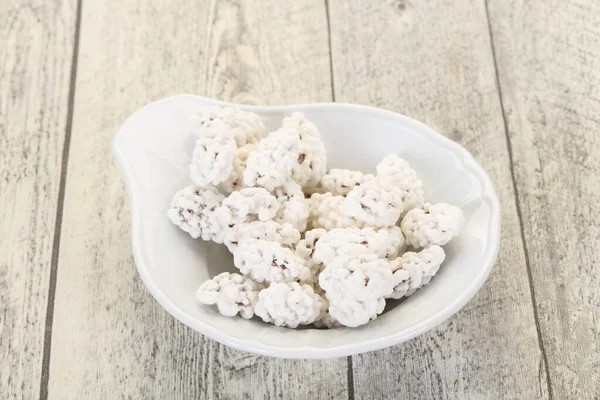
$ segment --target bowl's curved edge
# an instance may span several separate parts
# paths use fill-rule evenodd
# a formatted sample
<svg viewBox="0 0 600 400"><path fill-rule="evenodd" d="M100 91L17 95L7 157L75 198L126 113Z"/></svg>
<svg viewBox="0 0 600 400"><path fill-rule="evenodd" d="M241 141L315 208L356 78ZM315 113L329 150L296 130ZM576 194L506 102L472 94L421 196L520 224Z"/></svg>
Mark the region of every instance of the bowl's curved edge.
<svg viewBox="0 0 600 400"><path fill-rule="evenodd" d="M347 356L376 350L404 342L422 334L442 323L459 311L477 292L486 281L496 261L499 252L501 224L500 204L491 180L469 152L460 145L443 136L424 124L409 117L390 111L368 106L345 103L314 103L310 104L261 107L229 103L194 95L183 94L164 98L148 104L135 112L123 123L112 142L112 152L123 175L128 194L131 211L131 237L134 259L140 276L153 297L171 314L187 326L221 343L234 348L272 357L298 359L323 359ZM329 348L303 347L292 348L271 346L259 341L229 337L211 326L192 318L163 295L150 276L147 270L140 241L142 226L142 220L135 189L137 185L132 172L132 168L128 166L123 141L124 130L132 119L145 108L175 99L188 97L215 105L238 105L249 111L259 112L266 109L292 112L301 109L308 110L316 108L350 108L388 118L400 120L405 124L411 125L428 135L431 140L448 149L458 156L465 169L470 171L482 185L482 197L487 199L491 208L490 227L493 246L482 262L482 268L471 284L454 302L450 303L433 316L421 322L405 332L372 339L360 343Z"/></svg>

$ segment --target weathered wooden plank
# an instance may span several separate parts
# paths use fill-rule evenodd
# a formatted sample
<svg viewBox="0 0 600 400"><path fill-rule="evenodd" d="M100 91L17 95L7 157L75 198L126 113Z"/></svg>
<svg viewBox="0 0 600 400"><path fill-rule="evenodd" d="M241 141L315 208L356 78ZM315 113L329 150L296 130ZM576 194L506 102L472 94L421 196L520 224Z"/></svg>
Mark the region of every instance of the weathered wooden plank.
<svg viewBox="0 0 600 400"><path fill-rule="evenodd" d="M380 2L330 0L335 100L370 104L398 111L423 121L467 148L483 166L494 181L503 208L502 243L498 262L488 282L471 302L448 322L421 337L390 349L353 357L355 398L447 398L451 399L504 398L540 398L548 396L543 358L539 348L523 247L516 208L508 154L484 4L480 1L461 1L439 0L423 2L392 1Z"/></svg>
<svg viewBox="0 0 600 400"><path fill-rule="evenodd" d="M51 398L229 398L304 398L309 390L312 398L332 398L347 394L346 359L314 362L275 360L225 348L185 327L162 310L143 286L133 265L129 236L129 208L120 174L113 163L109 149L111 140L123 120L141 105L171 93L196 93L238 102L269 104L330 100L331 91L325 10L323 2L306 0L283 4L277 1L261 2L219 2L121 1L84 1L74 116L57 284L49 393Z"/></svg>
<svg viewBox="0 0 600 400"><path fill-rule="evenodd" d="M500 84L513 157L516 182L543 341L549 363L549 377L555 399L597 399L600 394L600 287L598 247L600 240L600 117L600 3L592 1L572 0L558 2L490 1L489 11L496 52Z"/></svg>
<svg viewBox="0 0 600 400"><path fill-rule="evenodd" d="M69 89L75 21L75 1L53 2L46 3L25 0L13 1L0 0L0 398L35 398L39 396L46 314L63 146L67 122Z"/></svg>

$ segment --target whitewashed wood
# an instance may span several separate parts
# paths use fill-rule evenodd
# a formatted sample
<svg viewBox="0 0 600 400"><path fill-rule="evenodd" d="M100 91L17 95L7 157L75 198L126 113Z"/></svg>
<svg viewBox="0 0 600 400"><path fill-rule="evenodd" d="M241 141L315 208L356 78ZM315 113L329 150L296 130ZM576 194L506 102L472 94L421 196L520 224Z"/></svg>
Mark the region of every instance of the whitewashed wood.
<svg viewBox="0 0 600 400"><path fill-rule="evenodd" d="M63 144L66 126L75 16L75 1L68 1L44 3L24 0L0 0L0 397L4 399L13 398L35 398L39 395L47 302L60 175Z"/></svg>
<svg viewBox="0 0 600 400"><path fill-rule="evenodd" d="M600 277L598 244L600 237L600 3L592 1L553 1L545 2L491 1L489 6L504 105L513 156L516 179L543 340L548 357L550 381L555 399L598 399L600 395Z"/></svg>
<svg viewBox="0 0 600 400"><path fill-rule="evenodd" d="M131 255L129 235L129 209L120 173L114 164L110 152L110 141L124 119L143 104L170 94L195 93L238 102L269 104L331 100L326 18L323 2L309 0L280 5L279 1L245 2L97 1L85 0L83 9L72 140L66 188L65 207L56 293L49 398L250 398L345 398L347 391L347 359L323 361L286 361L256 356L223 347L177 322L155 302L138 277ZM281 37L288 39L287 45L281 44Z"/></svg>
<svg viewBox="0 0 600 400"><path fill-rule="evenodd" d="M484 5L482 1L387 1L383 2L330 0L334 82L336 101L364 103L395 110L420 120L465 146L485 168L494 182L502 205L502 243L498 262L489 280L475 298L448 322L420 337L393 348L353 357L355 398L442 399L475 399L498 398L531 399L548 397L544 361L539 347L526 266L515 203L509 160Z"/></svg>

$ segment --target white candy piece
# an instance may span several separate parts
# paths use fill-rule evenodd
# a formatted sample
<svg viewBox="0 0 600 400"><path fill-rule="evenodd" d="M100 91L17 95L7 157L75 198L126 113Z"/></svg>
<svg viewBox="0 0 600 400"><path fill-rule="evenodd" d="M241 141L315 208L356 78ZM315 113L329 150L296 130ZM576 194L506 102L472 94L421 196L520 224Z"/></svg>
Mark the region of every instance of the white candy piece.
<svg viewBox="0 0 600 400"><path fill-rule="evenodd" d="M279 204L274 196L263 188L245 188L238 191L232 192L228 197L224 199L221 206L216 210L215 214L221 225L231 228L235 225L256 220L265 221L271 220L276 216L279 209Z"/></svg>
<svg viewBox="0 0 600 400"><path fill-rule="evenodd" d="M305 119L301 113L294 113L291 117L285 118L281 128L260 141L258 151L251 154L247 161L247 166L244 175L244 183L248 186L261 186L272 192L276 187L282 186L289 180L293 180L301 186L316 186L326 171L326 152L318 131L314 125Z"/></svg>
<svg viewBox="0 0 600 400"><path fill-rule="evenodd" d="M197 298L202 304L212 305L216 304L219 312L223 315L232 317L239 313L243 318L248 319L253 317L255 305L258 301L258 293L263 287L250 279L239 274L224 272L205 282L200 286L196 293Z"/></svg>
<svg viewBox="0 0 600 400"><path fill-rule="evenodd" d="M294 181L288 181L284 186L274 189L274 194L279 205L279 209L274 219L277 222L282 223L286 222L291 224L295 228L302 232L306 229L309 212L309 207L308 202L305 198L301 187Z"/></svg>
<svg viewBox="0 0 600 400"><path fill-rule="evenodd" d="M278 187L283 186L292 176L292 170L298 159L299 155L297 151L299 139L295 133L288 128L284 127L276 131L271 133L260 141L258 149L250 154L246 162L246 169L244 172L244 184L250 187L255 186L259 186L271 191Z"/></svg>
<svg viewBox="0 0 600 400"><path fill-rule="evenodd" d="M254 280L260 282L304 281L310 279L311 275L310 271L302 259L295 254L293 250L281 246L278 242L265 240L250 239L241 243L234 252L234 264L240 270L242 274L249 276Z"/></svg>
<svg viewBox="0 0 600 400"><path fill-rule="evenodd" d="M258 303L256 304L255 313L266 322L284 327L295 328L299 325L305 325L313 323L322 313L325 306L320 296L315 294L311 286L306 284L300 284L296 282L274 282L266 289L260 291Z"/></svg>
<svg viewBox="0 0 600 400"><path fill-rule="evenodd" d="M204 188L194 185L190 185L176 193L171 202L171 206L167 212L169 219L192 237L195 238L201 237L204 241L212 240L218 243L222 243L224 234L221 226L213 214L219 206L224 197L212 187Z"/></svg>
<svg viewBox="0 0 600 400"><path fill-rule="evenodd" d="M287 223L280 224L272 220L267 221L254 221L237 224L232 228L226 227L223 241L232 254L241 242L251 239L259 239L275 241L286 247L294 247L300 239L300 232Z"/></svg>
<svg viewBox="0 0 600 400"><path fill-rule="evenodd" d="M401 245L397 232L390 233L390 230L384 229L375 230L372 228L363 228L351 227L349 228L336 228L322 235L316 244L312 258L316 261L328 265L336 258L344 255L349 256L364 253L373 254L381 258L388 258L393 257L398 254L398 249Z"/></svg>
<svg viewBox="0 0 600 400"><path fill-rule="evenodd" d="M220 136L234 139L238 148L249 143L256 143L261 139L264 132L264 126L259 116L254 113L240 110L237 106L233 107L229 106L224 107L218 106L214 106L200 109L197 115L197 121L193 131L196 136L203 138L215 138Z"/></svg>
<svg viewBox="0 0 600 400"><path fill-rule="evenodd" d="M190 175L193 182L200 186L215 186L227 180L231 173L233 160L236 150L235 140L224 136L218 136L214 138L201 138L196 141L196 145L192 155L190 167Z"/></svg>
<svg viewBox="0 0 600 400"><path fill-rule="evenodd" d="M327 154L319 132L315 125L308 121L302 113L296 112L290 117L283 118L283 126L296 131L299 138L297 151L298 156L292 170L292 178L301 186L316 186L326 172Z"/></svg>
<svg viewBox="0 0 600 400"><path fill-rule="evenodd" d="M431 279L438 271L445 258L445 253L442 247L434 245L424 249L417 253L413 252L407 252L400 257L390 262L391 267L397 282L393 292L388 298L400 299L405 296L410 296L417 290L429 283Z"/></svg>
<svg viewBox="0 0 600 400"><path fill-rule="evenodd" d="M320 197L318 207L315 211L314 204L312 210L309 202L309 210L311 221L311 226L314 228L321 228L326 230L330 230L336 228L359 227L365 226L362 222L350 216L345 212L344 207L346 198L342 196L328 196L322 195L320 196L315 194L311 197Z"/></svg>
<svg viewBox="0 0 600 400"><path fill-rule="evenodd" d="M329 303L329 313L343 325L353 327L364 325L383 311L385 304L384 298L392 293L395 284L389 262L373 254L359 254L355 256L341 256L332 261L319 276L319 284L325 290L327 299Z"/></svg>
<svg viewBox="0 0 600 400"><path fill-rule="evenodd" d="M344 169L331 169L321 180L320 184L322 192L329 192L336 195L346 196L354 187L359 185L364 182L365 179L373 179L374 177L368 174L366 175L359 171L356 171Z"/></svg>
<svg viewBox="0 0 600 400"><path fill-rule="evenodd" d="M235 153L232 163L232 170L227 180L222 183L221 187L228 193L244 188L245 186L243 182L243 175L246 168L246 163L249 156L252 152L257 150L258 147L254 144L250 143L238 148Z"/></svg>
<svg viewBox="0 0 600 400"><path fill-rule="evenodd" d="M383 227L395 225L399 218L403 210L402 198L400 191L396 190L394 182L386 178L378 178L368 180L352 189L345 199L344 206L344 210L347 215L353 217L367 225L375 227Z"/></svg>
<svg viewBox="0 0 600 400"><path fill-rule="evenodd" d="M396 189L401 191L403 210L404 213L414 208L422 208L424 203L424 193L422 189L422 182L418 178L415 170L411 168L408 162L393 154L385 157L377 166L377 177L391 177L395 184Z"/></svg>
<svg viewBox="0 0 600 400"><path fill-rule="evenodd" d="M434 245L443 246L459 233L464 224L465 220L462 210L460 208L444 203L433 204L425 203L423 209L411 209L402 220L401 224L401 228L408 244L416 248L422 248Z"/></svg>

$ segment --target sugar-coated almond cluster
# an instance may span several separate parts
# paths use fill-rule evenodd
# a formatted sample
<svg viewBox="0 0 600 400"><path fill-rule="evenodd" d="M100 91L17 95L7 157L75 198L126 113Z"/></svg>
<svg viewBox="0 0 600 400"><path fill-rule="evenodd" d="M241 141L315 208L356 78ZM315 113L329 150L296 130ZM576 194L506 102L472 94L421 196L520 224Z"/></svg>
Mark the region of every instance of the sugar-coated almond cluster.
<svg viewBox="0 0 600 400"><path fill-rule="evenodd" d="M266 135L264 125L258 115L232 107L213 106L199 111L194 129L197 138L190 165L191 185L176 192L167 214L171 221L194 238L225 244L234 257L234 263L240 273L222 273L201 284L195 295L201 303L216 306L221 314L249 319L256 315L266 322L290 328L311 324L319 328L355 327L366 324L383 312L387 300L409 296L427 284L437 272L445 258L443 246L459 233L465 223L461 208L443 203L432 204L425 202L422 183L408 163L394 154L386 156L376 167L376 174L340 169L327 169L326 151L318 129L299 112L284 119L281 128Z"/></svg>

